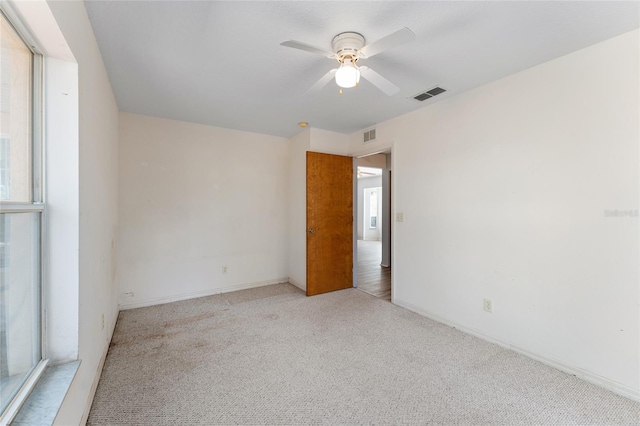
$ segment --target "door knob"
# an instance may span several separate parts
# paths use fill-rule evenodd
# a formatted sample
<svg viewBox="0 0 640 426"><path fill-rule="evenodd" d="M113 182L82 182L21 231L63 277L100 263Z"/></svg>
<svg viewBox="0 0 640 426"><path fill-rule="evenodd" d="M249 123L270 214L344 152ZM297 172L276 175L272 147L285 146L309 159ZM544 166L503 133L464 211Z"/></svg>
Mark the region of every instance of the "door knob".
<svg viewBox="0 0 640 426"><path fill-rule="evenodd" d="M313 228L309 228L308 231L309 233L313 234L315 233L315 229Z"/></svg>

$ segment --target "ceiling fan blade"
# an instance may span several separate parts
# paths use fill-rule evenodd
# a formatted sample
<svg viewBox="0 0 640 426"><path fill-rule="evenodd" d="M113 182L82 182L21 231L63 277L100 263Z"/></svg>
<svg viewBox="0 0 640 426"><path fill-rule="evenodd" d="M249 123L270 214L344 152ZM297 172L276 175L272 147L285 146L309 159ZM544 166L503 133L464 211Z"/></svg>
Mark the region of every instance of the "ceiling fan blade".
<svg viewBox="0 0 640 426"><path fill-rule="evenodd" d="M365 46L360 50L360 54L365 58L369 58L382 52L396 47L411 41L415 40L415 35L409 28L405 27L370 44Z"/></svg>
<svg viewBox="0 0 640 426"><path fill-rule="evenodd" d="M324 75L313 85L308 89L306 93L309 94L313 94L318 92L331 81L334 77L335 73L338 69L333 69L329 71Z"/></svg>
<svg viewBox="0 0 640 426"><path fill-rule="evenodd" d="M381 75L373 70L367 67L359 67L361 74L361 76L370 82L379 89L383 92L389 96L395 95L400 90L397 86Z"/></svg>
<svg viewBox="0 0 640 426"><path fill-rule="evenodd" d="M296 41L290 40L281 43L282 46L289 47L321 55L322 56L330 58L335 58L335 53L324 49Z"/></svg>

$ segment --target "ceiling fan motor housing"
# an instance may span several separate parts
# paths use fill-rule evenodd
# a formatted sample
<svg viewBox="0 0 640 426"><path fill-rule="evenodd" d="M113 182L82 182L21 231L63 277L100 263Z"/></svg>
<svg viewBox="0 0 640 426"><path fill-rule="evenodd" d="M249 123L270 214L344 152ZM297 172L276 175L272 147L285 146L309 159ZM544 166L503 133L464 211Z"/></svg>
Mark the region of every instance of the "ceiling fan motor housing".
<svg viewBox="0 0 640 426"><path fill-rule="evenodd" d="M332 42L333 49L336 54L336 56L341 62L346 57L351 56L356 61L358 52L364 46L365 40L361 34L353 32L344 32L335 36Z"/></svg>

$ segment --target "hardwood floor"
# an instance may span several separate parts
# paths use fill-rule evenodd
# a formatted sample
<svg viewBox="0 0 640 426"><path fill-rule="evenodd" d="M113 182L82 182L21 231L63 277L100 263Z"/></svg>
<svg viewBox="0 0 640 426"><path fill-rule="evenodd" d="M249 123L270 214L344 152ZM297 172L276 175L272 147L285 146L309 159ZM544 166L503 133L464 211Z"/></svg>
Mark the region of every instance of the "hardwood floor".
<svg viewBox="0 0 640 426"><path fill-rule="evenodd" d="M357 247L358 273L358 289L367 293L391 302L391 268L380 267L382 248L380 241L373 241L357 240Z"/></svg>

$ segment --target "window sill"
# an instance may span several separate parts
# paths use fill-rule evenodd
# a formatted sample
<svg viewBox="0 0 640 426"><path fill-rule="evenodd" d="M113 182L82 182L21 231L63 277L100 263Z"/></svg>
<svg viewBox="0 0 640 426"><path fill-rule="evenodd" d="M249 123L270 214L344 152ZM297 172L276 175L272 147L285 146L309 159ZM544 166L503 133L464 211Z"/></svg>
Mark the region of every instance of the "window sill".
<svg viewBox="0 0 640 426"><path fill-rule="evenodd" d="M52 425L61 405L81 362L79 360L63 364L52 366L48 366L33 390L10 425L18 426L24 425L37 426L48 426Z"/></svg>

